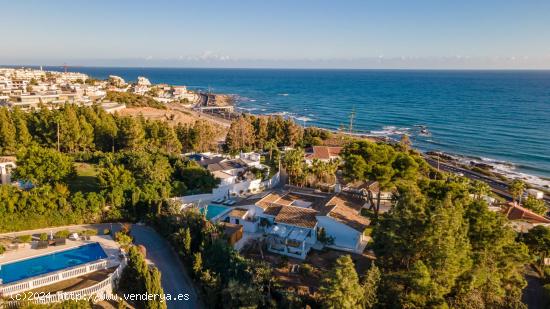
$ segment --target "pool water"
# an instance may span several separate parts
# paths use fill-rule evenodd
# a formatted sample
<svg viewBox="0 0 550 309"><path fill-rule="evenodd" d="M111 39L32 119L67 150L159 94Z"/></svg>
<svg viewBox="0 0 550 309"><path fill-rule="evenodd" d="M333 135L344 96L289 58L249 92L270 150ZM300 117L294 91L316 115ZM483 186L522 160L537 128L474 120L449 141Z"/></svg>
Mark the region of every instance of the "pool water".
<svg viewBox="0 0 550 309"><path fill-rule="evenodd" d="M0 278L3 284L7 284L13 282L76 266L84 264L101 259L107 258L106 254L99 243L91 243L75 248L50 254L6 264L0 265Z"/></svg>
<svg viewBox="0 0 550 309"><path fill-rule="evenodd" d="M230 208L222 206L216 205L209 205L206 207L204 207L200 209L200 211L203 215L206 208L206 218L209 220L216 217L225 212Z"/></svg>

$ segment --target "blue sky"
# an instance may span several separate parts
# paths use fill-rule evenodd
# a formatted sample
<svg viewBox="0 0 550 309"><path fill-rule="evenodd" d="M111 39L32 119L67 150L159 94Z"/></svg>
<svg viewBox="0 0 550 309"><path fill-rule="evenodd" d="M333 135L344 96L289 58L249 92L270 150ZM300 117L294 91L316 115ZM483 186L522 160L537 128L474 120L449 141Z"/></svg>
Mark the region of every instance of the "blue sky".
<svg viewBox="0 0 550 309"><path fill-rule="evenodd" d="M340 1L310 0L287 0L267 1L263 0L145 1L64 1L1 1L2 15L0 22L0 64L45 64L56 65L65 63L81 65L215 67L285 67L408 68L550 68L550 1L517 0L415 0L344 0Z"/></svg>

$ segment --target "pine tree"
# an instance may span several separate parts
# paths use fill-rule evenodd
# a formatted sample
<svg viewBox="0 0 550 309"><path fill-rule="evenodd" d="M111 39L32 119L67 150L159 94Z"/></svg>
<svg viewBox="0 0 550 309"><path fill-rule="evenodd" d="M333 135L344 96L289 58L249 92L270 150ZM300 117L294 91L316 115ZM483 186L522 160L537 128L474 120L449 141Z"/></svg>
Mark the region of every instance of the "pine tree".
<svg viewBox="0 0 550 309"><path fill-rule="evenodd" d="M237 152L242 151L246 152L252 150L255 143L254 127L252 125L245 117L240 117L240 118L232 122L227 134L226 143L228 147L231 152Z"/></svg>
<svg viewBox="0 0 550 309"><path fill-rule="evenodd" d="M145 303L145 309L166 309L167 307L166 301L164 298L164 291L161 284L161 274L156 267L151 267L146 278L146 290L148 294L156 296Z"/></svg>
<svg viewBox="0 0 550 309"><path fill-rule="evenodd" d="M32 138L29 132L25 115L19 108L15 108L12 112L13 121L15 126L18 147L25 146L29 145L32 140Z"/></svg>
<svg viewBox="0 0 550 309"><path fill-rule="evenodd" d="M378 290L380 283L381 277L381 273L379 268L372 262L370 267L365 276L363 286L364 292L363 305L365 309L369 309L373 308L377 305L378 301Z"/></svg>
<svg viewBox="0 0 550 309"><path fill-rule="evenodd" d="M201 274L202 270L202 256L200 252L195 252L194 255L193 268L192 268L194 273L197 277Z"/></svg>
<svg viewBox="0 0 550 309"><path fill-rule="evenodd" d="M6 108L0 108L0 153L9 154L13 154L16 150L16 129L12 121L10 114Z"/></svg>
<svg viewBox="0 0 550 309"><path fill-rule="evenodd" d="M361 285L351 257L348 255L343 255L338 258L334 266L323 281L320 291L322 305L324 308L345 309L359 308L363 302L363 289Z"/></svg>

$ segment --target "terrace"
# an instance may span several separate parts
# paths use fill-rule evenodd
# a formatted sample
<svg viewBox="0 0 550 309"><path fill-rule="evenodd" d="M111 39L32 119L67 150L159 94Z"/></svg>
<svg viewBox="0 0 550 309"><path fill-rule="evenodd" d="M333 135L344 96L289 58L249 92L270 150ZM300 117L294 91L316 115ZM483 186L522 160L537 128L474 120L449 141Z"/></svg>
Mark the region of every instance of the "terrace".
<svg viewBox="0 0 550 309"><path fill-rule="evenodd" d="M71 238L58 241L62 238L42 240L44 233L31 235L15 236L22 233L11 233L0 235L0 241L7 250L0 258L0 279L4 279L4 284L0 284L0 294L9 295L39 289L52 285L66 285L68 280L75 282L85 281L85 277L97 272L112 270L107 273L112 273L119 268L124 259L116 242L109 235L94 236L84 235L76 237L76 233L71 234ZM112 278L109 274L109 282L101 282L103 288L109 285ZM90 288L98 288L92 284L86 288ZM26 239L22 244L21 239ZM82 284L75 287L83 287Z"/></svg>
<svg viewBox="0 0 550 309"><path fill-rule="evenodd" d="M312 234L312 230L303 228L300 228L279 224L269 227L267 230L267 236L268 250L272 252L281 254L300 259L305 259L312 245L308 243L308 239L310 239Z"/></svg>

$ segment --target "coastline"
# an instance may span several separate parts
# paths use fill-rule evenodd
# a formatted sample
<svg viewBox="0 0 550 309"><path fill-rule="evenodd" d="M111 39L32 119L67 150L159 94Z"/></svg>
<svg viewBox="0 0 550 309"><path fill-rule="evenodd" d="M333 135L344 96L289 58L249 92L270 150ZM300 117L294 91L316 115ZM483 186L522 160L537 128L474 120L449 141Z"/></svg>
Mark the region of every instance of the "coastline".
<svg viewBox="0 0 550 309"><path fill-rule="evenodd" d="M528 187L543 191L545 194L550 195L550 178L530 174L516 170L514 162L506 162L484 157L441 151L440 153L447 157L446 162L456 167L465 170L475 172L479 172L497 181L509 181L515 179L520 179L526 182ZM372 132L373 131L363 132L348 132L341 130L336 130L312 125L310 126L331 132L333 134L339 134L352 137L369 139L376 142L383 142L396 143L399 141L395 137L397 132L401 135L406 134L405 131L391 130ZM239 108L238 103L238 97L237 95L234 106L236 115L245 114L257 116L268 116L279 115L297 120L298 125L300 119L285 112L273 113L252 113L252 111L259 110L260 106L251 110L250 108ZM425 156L429 156L433 151L418 149L413 142L413 147ZM226 120L213 113L212 118L217 118L219 121Z"/></svg>

